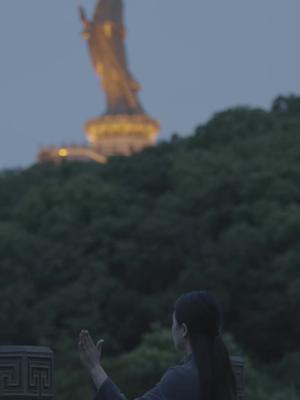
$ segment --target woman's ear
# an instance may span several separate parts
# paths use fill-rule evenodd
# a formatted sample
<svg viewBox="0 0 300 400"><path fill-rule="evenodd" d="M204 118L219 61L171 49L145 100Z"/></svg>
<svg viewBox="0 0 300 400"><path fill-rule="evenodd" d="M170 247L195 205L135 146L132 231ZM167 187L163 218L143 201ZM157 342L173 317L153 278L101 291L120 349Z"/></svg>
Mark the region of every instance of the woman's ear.
<svg viewBox="0 0 300 400"><path fill-rule="evenodd" d="M183 338L187 338L188 334L188 332L187 325L184 323L182 323L181 328L181 330Z"/></svg>

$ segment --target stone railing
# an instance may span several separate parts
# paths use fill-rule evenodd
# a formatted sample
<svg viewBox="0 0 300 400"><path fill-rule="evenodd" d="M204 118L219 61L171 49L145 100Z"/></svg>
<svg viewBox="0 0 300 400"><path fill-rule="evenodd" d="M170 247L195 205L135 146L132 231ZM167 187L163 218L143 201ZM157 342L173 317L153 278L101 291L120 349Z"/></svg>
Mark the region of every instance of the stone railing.
<svg viewBox="0 0 300 400"><path fill-rule="evenodd" d="M53 390L53 353L49 348L45 347L17 346L0 346L0 400L52 400L54 395Z"/></svg>
<svg viewBox="0 0 300 400"><path fill-rule="evenodd" d="M236 380L237 388L237 400L243 400L244 398L244 362L242 358L237 356L231 356L230 358Z"/></svg>
<svg viewBox="0 0 300 400"><path fill-rule="evenodd" d="M0 400L53 400L54 395L53 382L53 353L49 348L45 347L17 346L0 346ZM244 363L242 357L230 357L236 379L238 396L237 400L244 400Z"/></svg>

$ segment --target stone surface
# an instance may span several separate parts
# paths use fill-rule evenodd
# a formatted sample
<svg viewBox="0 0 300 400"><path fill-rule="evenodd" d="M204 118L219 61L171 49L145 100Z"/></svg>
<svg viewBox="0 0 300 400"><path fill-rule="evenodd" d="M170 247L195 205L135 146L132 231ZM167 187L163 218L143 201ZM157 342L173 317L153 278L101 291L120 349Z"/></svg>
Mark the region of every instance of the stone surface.
<svg viewBox="0 0 300 400"><path fill-rule="evenodd" d="M0 400L51 400L53 397L53 353L49 348L45 347L17 346L0 346Z"/></svg>
<svg viewBox="0 0 300 400"><path fill-rule="evenodd" d="M233 368L236 379L237 387L237 400L243 400L244 398L244 362L242 358L237 356L231 356L230 358Z"/></svg>

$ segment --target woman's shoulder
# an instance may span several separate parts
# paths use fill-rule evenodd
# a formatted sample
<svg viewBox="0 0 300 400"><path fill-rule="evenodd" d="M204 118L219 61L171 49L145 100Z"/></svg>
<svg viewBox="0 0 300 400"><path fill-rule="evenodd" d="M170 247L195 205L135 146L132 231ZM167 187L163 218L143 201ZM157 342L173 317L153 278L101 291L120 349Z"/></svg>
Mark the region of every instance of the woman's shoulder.
<svg viewBox="0 0 300 400"><path fill-rule="evenodd" d="M194 375L194 374L198 374L198 372L194 359L192 355L191 355L187 357L179 364L169 367L163 376L162 379L167 379L165 380L171 379L175 377L179 378L180 377L190 377Z"/></svg>
<svg viewBox="0 0 300 400"><path fill-rule="evenodd" d="M198 371L194 362L191 357L190 360L181 364L176 365L169 368L162 377L160 382L161 388L166 398L182 399L187 398L193 399L199 397L199 380Z"/></svg>

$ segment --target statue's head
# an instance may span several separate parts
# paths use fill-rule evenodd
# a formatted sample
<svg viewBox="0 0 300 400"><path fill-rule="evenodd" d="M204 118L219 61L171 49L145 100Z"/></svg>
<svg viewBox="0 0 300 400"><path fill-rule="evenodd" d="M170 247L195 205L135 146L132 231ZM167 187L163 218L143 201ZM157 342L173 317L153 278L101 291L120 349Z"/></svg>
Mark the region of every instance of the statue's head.
<svg viewBox="0 0 300 400"><path fill-rule="evenodd" d="M122 0L99 0L97 4L94 16L94 23L100 23L104 21L112 21L116 23L122 23L123 17L123 4Z"/></svg>

